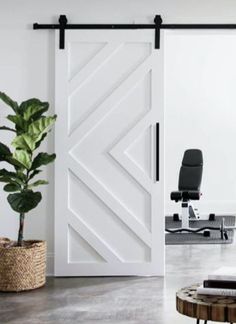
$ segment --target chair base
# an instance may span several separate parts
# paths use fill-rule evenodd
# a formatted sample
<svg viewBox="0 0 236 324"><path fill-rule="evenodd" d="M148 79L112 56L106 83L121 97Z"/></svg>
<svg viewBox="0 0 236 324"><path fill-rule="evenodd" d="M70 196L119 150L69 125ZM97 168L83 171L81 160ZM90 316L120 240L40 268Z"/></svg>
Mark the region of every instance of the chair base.
<svg viewBox="0 0 236 324"><path fill-rule="evenodd" d="M189 200L185 200L187 201L182 201L181 208L182 206L182 211L181 216L178 214L177 213L173 214L173 221L182 221L182 228L189 228L189 221L195 221L200 220L200 216L197 208L194 208L192 204L191 204Z"/></svg>
<svg viewBox="0 0 236 324"><path fill-rule="evenodd" d="M185 232L190 233L199 233L206 237L210 237L211 235L211 231L220 231L222 240L228 240L228 230L236 230L236 226L225 226L225 219L223 218L221 222L220 226L205 226L200 228L190 227L189 226L189 222L190 220L194 220L196 221L200 220L200 217L194 218L193 219L189 217L189 206L188 202L184 202L183 204L182 202L182 218L181 220L178 214L173 214L173 218L176 222L178 219L178 221L182 220L181 225L181 227L177 228L167 228L164 230L168 233L180 233L180 234ZM209 216L209 220L211 221L215 221L215 214L210 214Z"/></svg>
<svg viewBox="0 0 236 324"><path fill-rule="evenodd" d="M189 228L189 221L195 221L202 220L197 208L196 207L195 209L190 201L183 201L181 207L182 205L182 212L180 216L178 213L174 213L173 216L173 221L182 221L182 228ZM210 212L208 220L211 221L215 221L215 214Z"/></svg>

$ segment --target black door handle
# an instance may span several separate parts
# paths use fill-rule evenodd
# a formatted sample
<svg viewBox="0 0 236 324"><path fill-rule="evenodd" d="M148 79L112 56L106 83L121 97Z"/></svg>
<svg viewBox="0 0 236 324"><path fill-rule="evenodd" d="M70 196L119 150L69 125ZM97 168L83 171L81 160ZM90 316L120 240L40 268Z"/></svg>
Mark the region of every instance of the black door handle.
<svg viewBox="0 0 236 324"><path fill-rule="evenodd" d="M156 181L159 181L160 174L159 173L159 169L160 165L159 167L160 149L160 130L159 123L156 123Z"/></svg>

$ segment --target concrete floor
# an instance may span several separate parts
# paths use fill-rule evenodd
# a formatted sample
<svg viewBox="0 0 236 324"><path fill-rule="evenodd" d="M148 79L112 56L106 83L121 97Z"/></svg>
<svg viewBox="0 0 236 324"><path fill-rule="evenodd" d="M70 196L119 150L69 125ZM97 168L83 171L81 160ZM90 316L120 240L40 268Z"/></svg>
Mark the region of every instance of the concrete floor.
<svg viewBox="0 0 236 324"><path fill-rule="evenodd" d="M88 324L92 323L111 324L115 323L142 324L186 324L195 323L194 319L188 318L177 313L175 309L175 292L183 286L202 281L209 272L222 265L236 266L235 245L212 245L166 246L166 278L150 277L122 277L90 278L48 278L46 287L34 291L16 294L12 293L0 293L0 324L10 323L27 324L39 324L43 323L68 324L81 323Z"/></svg>

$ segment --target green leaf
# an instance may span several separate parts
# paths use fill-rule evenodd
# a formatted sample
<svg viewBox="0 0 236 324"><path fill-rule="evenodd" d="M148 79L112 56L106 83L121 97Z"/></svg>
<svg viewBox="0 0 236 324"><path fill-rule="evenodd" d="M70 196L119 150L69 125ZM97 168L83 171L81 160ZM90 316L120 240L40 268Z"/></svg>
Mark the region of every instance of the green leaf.
<svg viewBox="0 0 236 324"><path fill-rule="evenodd" d="M35 146L35 149L37 149L46 137L47 135L47 133L45 133L41 136L40 140L38 140Z"/></svg>
<svg viewBox="0 0 236 324"><path fill-rule="evenodd" d="M23 117L26 121L32 120L33 121L38 119L43 113L47 111L49 107L49 103L47 102L41 102L40 100L33 98L23 102L20 106L20 110Z"/></svg>
<svg viewBox="0 0 236 324"><path fill-rule="evenodd" d="M0 182L13 184L17 185L21 185L20 181L18 182L16 181L19 181L11 178L12 177L4 176L0 176Z"/></svg>
<svg viewBox="0 0 236 324"><path fill-rule="evenodd" d="M15 182L9 177L7 177L3 176L5 177L0 177L0 182L9 183L14 183L15 185Z"/></svg>
<svg viewBox="0 0 236 324"><path fill-rule="evenodd" d="M0 176L17 177L17 173L9 171L4 168L2 169L0 169Z"/></svg>
<svg viewBox="0 0 236 324"><path fill-rule="evenodd" d="M16 132L16 130L8 127L6 126L0 126L0 130L8 130L9 131Z"/></svg>
<svg viewBox="0 0 236 324"><path fill-rule="evenodd" d="M35 149L35 145L37 141L37 136L35 136L27 134L23 134L18 136L12 141L11 145L17 149L21 149L29 151L33 151Z"/></svg>
<svg viewBox="0 0 236 324"><path fill-rule="evenodd" d="M51 126L52 126L56 119L56 115L52 117L42 117L29 125L28 132L24 134L22 134L18 136L13 140L11 144L17 149L22 149L30 151L34 151L36 147L36 143L40 141L41 141L42 137L44 137L44 133L48 131L50 127Z"/></svg>
<svg viewBox="0 0 236 324"><path fill-rule="evenodd" d="M22 179L20 180L25 181L27 180L27 176L22 172L23 171L17 170L16 175L17 173L18 179Z"/></svg>
<svg viewBox="0 0 236 324"><path fill-rule="evenodd" d="M29 134L34 136L38 136L40 141L43 134L47 132L54 123L56 119L56 115L52 116L46 117L41 117L41 118L35 121L29 125L28 132Z"/></svg>
<svg viewBox="0 0 236 324"><path fill-rule="evenodd" d="M33 177L34 179L34 175L35 176L41 172L43 171L41 170L34 170L29 177L29 179L30 181Z"/></svg>
<svg viewBox="0 0 236 324"><path fill-rule="evenodd" d="M33 183L28 185L29 190L30 189L37 186L42 185L46 185L49 183L47 181L43 180L38 180Z"/></svg>
<svg viewBox="0 0 236 324"><path fill-rule="evenodd" d="M16 168L19 168L23 167L19 162L12 157L12 154L8 147L2 143L0 143L0 161L5 161L12 165Z"/></svg>
<svg viewBox="0 0 236 324"><path fill-rule="evenodd" d="M8 201L10 205L13 210L19 213L26 213L31 210L35 208L41 200L42 198L42 196L40 192L33 192L32 190L28 190L20 193L9 194L7 198Z"/></svg>
<svg viewBox="0 0 236 324"><path fill-rule="evenodd" d="M16 101L14 101L8 96L4 93L2 92L0 92L0 99L9 106L10 106L16 113L18 109L18 105Z"/></svg>
<svg viewBox="0 0 236 324"><path fill-rule="evenodd" d="M12 122L16 125L16 129L19 130L24 131L22 132L27 132L27 130L28 126L26 121L25 121L23 117L17 114L15 115L8 115L6 118Z"/></svg>
<svg viewBox="0 0 236 324"><path fill-rule="evenodd" d="M10 192L14 192L19 191L21 190L21 186L20 185L11 183L12 184L6 184L3 189L5 190L3 191Z"/></svg>
<svg viewBox="0 0 236 324"><path fill-rule="evenodd" d="M27 99L27 100L22 102L20 105L19 109L19 113L23 116L24 112L28 109L29 106L36 105L40 105L41 103L42 102L38 99L36 98L29 98L31 99Z"/></svg>
<svg viewBox="0 0 236 324"><path fill-rule="evenodd" d="M0 177L4 177L9 180L8 181L12 183L12 182L20 184L23 184L23 181L22 180L16 172L11 172L5 169L1 169L0 172Z"/></svg>
<svg viewBox="0 0 236 324"><path fill-rule="evenodd" d="M13 158L22 164L26 169L30 169L32 164L32 157L30 153L28 153L28 151L22 149L18 149L14 152L13 157Z"/></svg>
<svg viewBox="0 0 236 324"><path fill-rule="evenodd" d="M4 144L0 142L0 158L4 156L10 156L11 154L11 152L9 148Z"/></svg>
<svg viewBox="0 0 236 324"><path fill-rule="evenodd" d="M39 153L34 159L32 165L31 170L37 169L38 168L43 165L46 165L54 161L56 157L56 154Z"/></svg>
<svg viewBox="0 0 236 324"><path fill-rule="evenodd" d="M22 169L20 168L25 168L21 163L16 160L11 156L6 156L4 160L5 161L14 166L16 170L17 169L19 168Z"/></svg>
<svg viewBox="0 0 236 324"><path fill-rule="evenodd" d="M41 106L45 103L43 101L42 103L39 99L35 98L31 98L26 100L21 103L19 108L19 112L23 117L23 114L27 111L29 107L34 106Z"/></svg>
<svg viewBox="0 0 236 324"><path fill-rule="evenodd" d="M41 109L36 112L34 112L36 113L32 115L30 119L34 121L38 120L43 114L45 112L49 109L49 104L47 102L43 103L45 104L44 108Z"/></svg>

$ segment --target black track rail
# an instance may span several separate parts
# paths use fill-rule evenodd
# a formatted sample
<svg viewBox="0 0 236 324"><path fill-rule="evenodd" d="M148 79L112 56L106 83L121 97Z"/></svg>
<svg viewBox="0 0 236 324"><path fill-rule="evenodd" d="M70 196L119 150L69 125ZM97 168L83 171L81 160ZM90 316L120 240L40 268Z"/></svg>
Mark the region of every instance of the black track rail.
<svg viewBox="0 0 236 324"><path fill-rule="evenodd" d="M57 29L60 31L59 48L64 50L65 46L65 30L91 30L95 29L99 30L111 29L115 30L144 29L155 29L155 48L158 49L160 48L160 30L163 29L208 29L212 30L217 29L226 29L231 30L236 29L236 24L163 24L162 19L160 15L156 15L154 19L154 24L67 24L67 17L64 15L60 15L59 20L59 24L44 24L34 23L32 28L36 30L39 29Z"/></svg>
<svg viewBox="0 0 236 324"><path fill-rule="evenodd" d="M65 29L100 29L153 29L157 28L155 24L66 24ZM162 29L236 29L236 24L161 24L159 28ZM60 29L60 24L42 24L34 23L33 25L33 29Z"/></svg>

